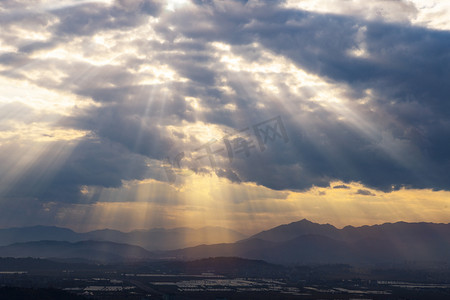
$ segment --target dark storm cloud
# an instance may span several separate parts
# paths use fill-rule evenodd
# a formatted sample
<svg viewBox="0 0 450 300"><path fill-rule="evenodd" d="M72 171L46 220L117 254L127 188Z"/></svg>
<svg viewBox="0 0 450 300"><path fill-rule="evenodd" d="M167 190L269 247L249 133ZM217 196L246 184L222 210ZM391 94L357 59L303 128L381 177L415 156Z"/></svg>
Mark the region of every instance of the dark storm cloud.
<svg viewBox="0 0 450 300"><path fill-rule="evenodd" d="M39 1L32 4L20 1L3 1L0 5L4 10L0 15L0 23L4 31L0 36L8 44L17 46L20 53L31 53L37 50L50 50L59 44L70 42L74 38L84 36L88 37L102 31L115 29L126 30L132 29L147 22L149 16L157 16L162 10L162 1L140 0L116 0L110 5L104 3L90 2L54 5ZM38 32L44 32L51 34L51 38L45 41L35 41L23 37L19 34L14 34L18 28Z"/></svg>
<svg viewBox="0 0 450 300"><path fill-rule="evenodd" d="M337 185L332 187L334 188L332 189L350 189L350 187L346 185Z"/></svg>
<svg viewBox="0 0 450 300"><path fill-rule="evenodd" d="M360 195L369 196L375 196L375 194L374 194L368 190L362 189L358 189L356 193L356 194Z"/></svg>
<svg viewBox="0 0 450 300"><path fill-rule="evenodd" d="M65 74L59 83L38 77L35 82L39 85L70 92L93 99L97 105L75 110L71 116L62 118L58 125L92 132L96 138L95 142L88 138L77 146L54 178L41 185L53 188L36 192L32 187L23 196L37 195L53 199L59 194L71 199L69 194L79 197L79 187L83 185L118 187L123 180L142 179L146 176L146 158L161 159L201 146L196 138L186 141L186 134L169 130L168 125L179 126L200 121L238 130L281 114L290 142L275 141L263 152L254 151L251 156L237 156L232 162L220 165L216 174L236 182L253 182L275 189L305 190L315 186L328 187L333 180L347 182L356 181L373 188L388 191L404 187L415 188L450 189L450 145L445 137L450 136L449 106L450 78L450 32L436 31L403 24L388 24L351 17L322 14L281 8L275 1L269 3L241 1L195 1L196 5L165 14L161 3L146 1L117 1L110 5L90 3L47 11L34 21L35 28L47 28L52 36L46 41L28 42L2 34L3 40L15 45L19 51L0 55L0 63L8 68L2 74L12 77L27 76L19 71L21 66L34 62L29 68L45 67L58 69ZM252 70L229 70L224 62L219 61L211 42L220 42L231 45L231 51L248 62L265 63L261 50L293 62L297 67L325 79L332 84L345 87L346 99L352 101L352 110L373 127L367 129L364 124L351 123L336 112L311 101L319 91L301 86L297 95L291 94L282 74L272 76L278 80L279 97L268 95L261 87L261 82L252 77ZM140 36L122 47L134 49L138 53L121 55L117 64L95 65L84 62L69 62L51 58L40 61L29 56L38 50L53 49L59 45L80 39L81 55L92 56L89 40L94 34L113 30L127 32L139 26L151 26L158 35L158 40ZM167 65L184 80L141 85L138 70L146 64L160 66ZM199 114L184 98L196 97L202 109ZM24 19L17 13L4 22L9 26ZM158 23L148 24L148 15L159 16ZM365 56L355 56L350 53L355 49L365 50ZM370 90L371 100L367 103L358 102ZM224 92L220 85L224 79L232 94ZM225 105L235 105L235 110L224 110Z"/></svg>
<svg viewBox="0 0 450 300"><path fill-rule="evenodd" d="M15 67L19 67L31 61L28 57L27 55L20 53L7 53L0 55L0 64L7 66Z"/></svg>
<svg viewBox="0 0 450 300"><path fill-rule="evenodd" d="M130 111L130 107L109 107L106 109L93 110L94 115L86 115L74 120L83 127L79 129L87 129L109 140L120 144L127 148L134 153L142 154L148 157L159 159L163 159L173 143L170 138L170 132L160 128L155 116L142 116L137 110L134 114ZM148 118L148 120L141 120Z"/></svg>
<svg viewBox="0 0 450 300"><path fill-rule="evenodd" d="M146 21L145 15L157 15L160 10L160 5L154 1L116 1L115 5L111 6L103 4L93 3L87 3L82 5L55 10L53 12L61 21L56 30L57 35L91 35L102 30L132 28L141 24Z"/></svg>
<svg viewBox="0 0 450 300"><path fill-rule="evenodd" d="M66 147L65 142L55 142L50 145L51 149L44 156L39 158L18 180L12 182L6 187L2 186L2 197L9 198L35 198L47 201L76 202L85 200L80 192L80 186L117 187L122 186L122 180L142 179L147 177L149 173L147 165L147 159L143 156L132 153L119 144L105 141L97 138L92 138L81 142L72 149L66 159L58 163L59 156L65 154L57 152ZM8 162L4 161L2 165L2 177L8 177L7 172L14 172L14 170L8 170ZM2 147L3 152L8 152L8 148Z"/></svg>
<svg viewBox="0 0 450 300"><path fill-rule="evenodd" d="M231 170L229 169L218 169L217 168L216 173L218 176L227 178L232 182L241 182L240 178Z"/></svg>
<svg viewBox="0 0 450 300"><path fill-rule="evenodd" d="M450 33L399 24L386 24L353 18L279 9L269 11L263 7L250 9L237 3L229 3L218 6L217 2L208 6L207 12L198 15L199 24L210 24L196 28L194 24L186 22L187 12L174 16L173 23L177 25L176 31L192 38L207 41L217 40L236 45L258 42L276 54L290 58L300 67L334 82L348 84L352 89L348 91L348 97L359 98L367 88L374 92L372 107L361 107L361 111L368 114L379 127L371 140L344 123L328 117L326 112L317 110L316 114L321 120L314 131L319 135L293 140L292 144L296 150L272 156L269 164L262 167L251 165L246 161L236 169L240 179L253 180L274 188L307 188L312 185L326 185L330 180L359 181L369 186L387 191L404 186L421 188L448 189L450 180L448 173L450 147L443 137L450 134L448 118L449 106L449 65ZM386 132L393 142L404 146L405 153L399 154L411 158L406 164L394 158L379 146ZM362 33L368 58L349 55L349 50L359 47L357 35ZM296 133L304 131L288 119L286 126ZM286 165L280 165L280 157L291 162ZM317 140L324 144L322 149L318 149ZM270 107L274 114L280 112L274 107ZM207 119L213 121L215 116ZM413 157L420 158L415 162Z"/></svg>

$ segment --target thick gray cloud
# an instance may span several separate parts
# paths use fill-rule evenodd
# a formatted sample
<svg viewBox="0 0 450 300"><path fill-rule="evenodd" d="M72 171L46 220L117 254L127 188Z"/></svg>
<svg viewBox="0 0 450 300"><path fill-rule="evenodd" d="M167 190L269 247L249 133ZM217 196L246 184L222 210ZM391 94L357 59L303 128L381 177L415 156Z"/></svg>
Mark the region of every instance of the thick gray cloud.
<svg viewBox="0 0 450 300"><path fill-rule="evenodd" d="M358 195L371 196L375 196L375 194L374 194L368 190L362 189L358 189L356 193Z"/></svg>
<svg viewBox="0 0 450 300"><path fill-rule="evenodd" d="M117 1L110 5L99 3L86 3L74 6L28 12L17 2L2 5L12 11L2 11L4 27L45 32L50 36L43 41L31 41L12 34L0 33L1 40L17 49L0 53L1 74L6 77L32 80L37 85L51 89L70 92L93 100L95 105L79 108L55 123L60 127L87 131L92 133L81 139L66 160L49 176L23 190L12 189L4 196L15 197L32 197L73 201L80 198L80 186L120 187L123 180L143 179L161 171L147 166L149 158L161 161L182 151L192 154L205 143L192 134L174 129L199 122L224 128L238 130L258 123L280 115L289 137L289 143L279 139L269 143L264 151L255 146L250 155L238 154L230 162L226 150L219 153L216 174L236 182L254 182L275 189L305 190L315 186L327 187L334 180L346 182L356 181L375 189L389 191L403 187L414 188L450 189L450 143L445 139L450 136L449 105L450 55L450 32L436 31L406 24L364 20L356 17L322 14L282 8L277 2L239 1L197 1L192 5L168 13L161 2L143 1ZM291 62L297 67L333 86L341 87L347 104L323 105L314 99L320 90L301 85L294 95L283 72L263 71L276 82L277 96L266 91L263 79L255 77L252 69L230 69L228 63L221 58L214 42L228 45L230 52L244 60L237 66L268 63L267 54ZM109 63L94 64L87 61L69 61L56 57L32 57L36 53L50 51L70 44L81 53L73 53L95 60L99 46L92 43L94 35L108 33L111 45L101 50L119 54ZM144 68L150 65L157 69L170 68L176 76L142 83ZM36 181L46 164L37 165L16 182L17 186ZM31 77L28 72L45 70L63 73L58 80L50 80L44 76ZM195 168L188 154L184 162L200 173L210 164L207 159L196 161ZM223 146L222 134L215 137L219 141L213 147ZM197 99L199 107L188 101L189 97ZM154 35L150 39L135 28Z"/></svg>
<svg viewBox="0 0 450 300"><path fill-rule="evenodd" d="M150 173L147 166L148 161L144 156L133 153L124 148L121 144L103 140L96 137L92 137L72 146L69 156L65 159L59 160L60 156L64 154L61 150L69 146L64 142L53 142L47 146L51 148L35 163L22 174L10 180L8 174L15 172L14 168L10 168L10 161L2 161L1 167L6 186L1 185L1 196L7 198L31 199L36 198L48 201L72 202L85 201L79 187L86 186L109 187L118 187L122 186L122 180L141 179L147 178ZM19 160L19 158L10 152L12 145L8 147L2 147L5 159Z"/></svg>
<svg viewBox="0 0 450 300"><path fill-rule="evenodd" d="M337 185L332 188L336 189L350 189L350 187L346 185Z"/></svg>
<svg viewBox="0 0 450 300"><path fill-rule="evenodd" d="M103 4L91 3L87 3L82 5L55 10L53 13L62 21L56 27L55 34L59 35L69 35L73 36L86 35L91 35L101 30L131 28L139 25L146 21L145 15L157 15L160 9L160 5L152 1L118 1L112 6L107 6Z"/></svg>
<svg viewBox="0 0 450 300"><path fill-rule="evenodd" d="M448 50L450 45L450 33L403 25L364 21L347 17L309 13L300 11L256 9L243 6L237 9L238 3L219 7L209 6L215 14L204 13L202 21L212 25L206 29L197 30L194 24L185 22L183 16L176 19L177 31L190 37L207 41L218 40L233 44L244 44L258 42L277 54L291 59L300 67L338 83L344 83L349 86L348 97L356 98L369 88L375 96L370 108L361 106L361 111L368 114L380 129L374 133L379 142L387 132L392 140L405 145L404 149L413 153L401 153L404 157L415 156L419 161L412 158L407 165L394 159L378 146L377 142L362 135L356 130L320 111L315 114L322 119L314 125L317 135L293 139L289 153L279 155L284 159L291 158L287 169L280 165L277 156L272 157L273 167L265 166L266 172L250 166L247 159L238 173L248 180L254 180L275 188L307 188L312 185L324 185L331 179L340 179L346 181L359 181L374 188L389 190L405 186L423 188L448 189L449 149L444 137L449 135L448 106L449 85L445 84L450 79ZM362 34L368 57L356 57L348 54L350 49L357 47ZM315 142L308 139L322 139L324 146L333 150L317 151ZM286 118L288 128L301 135L302 129ZM269 179L275 174L287 174L274 181ZM345 161L328 152L341 153ZM297 163L303 166L302 171L294 171ZM274 113L280 112L274 107L270 107Z"/></svg>

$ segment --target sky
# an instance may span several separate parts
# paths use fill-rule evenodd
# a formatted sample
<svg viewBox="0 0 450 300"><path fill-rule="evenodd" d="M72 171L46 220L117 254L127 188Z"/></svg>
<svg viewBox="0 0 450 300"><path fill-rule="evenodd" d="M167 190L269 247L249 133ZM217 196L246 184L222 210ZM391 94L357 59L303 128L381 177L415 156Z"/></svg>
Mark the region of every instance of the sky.
<svg viewBox="0 0 450 300"><path fill-rule="evenodd" d="M51 225L68 227L79 231L106 228L128 231L132 229L217 226L230 228L249 234L281 224L306 219L339 227L377 224L397 221L450 223L450 1L394 0L361 0L249 1L227 0L101 0L95 1L3 0L0 7L0 227Z"/></svg>

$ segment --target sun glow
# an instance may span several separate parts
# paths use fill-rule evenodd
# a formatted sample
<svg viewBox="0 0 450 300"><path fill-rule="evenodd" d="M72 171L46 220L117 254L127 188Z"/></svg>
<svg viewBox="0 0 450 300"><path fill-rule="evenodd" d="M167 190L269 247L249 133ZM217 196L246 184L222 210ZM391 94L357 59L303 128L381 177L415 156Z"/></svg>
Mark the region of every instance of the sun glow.
<svg viewBox="0 0 450 300"><path fill-rule="evenodd" d="M167 2L166 9L170 11L175 11L177 9L181 8L189 3L189 0L167 0Z"/></svg>
<svg viewBox="0 0 450 300"><path fill-rule="evenodd" d="M96 193L100 196L96 204L79 206L75 211L79 213L83 212L93 220L88 223L90 227L78 228L84 230L100 228L120 228L124 230L165 226L170 227L187 226L191 227L220 226L234 229L247 234L255 233L260 230L306 218L317 223L329 223L339 227L350 225L356 226L377 224L400 221L417 222L432 220L436 222L448 222L447 217L450 213L450 207L447 202L450 192L443 191L437 192L430 190L411 190L403 189L389 193L374 190L355 182L347 183L336 181L326 188L315 188L302 192L272 190L252 183L233 183L226 179L211 175L193 174L187 177L183 188L178 189L171 185L153 180L135 181L126 182L122 188L110 188L98 190L88 187L83 188L85 194ZM65 210L60 212L63 221L68 222L76 217L73 210Z"/></svg>

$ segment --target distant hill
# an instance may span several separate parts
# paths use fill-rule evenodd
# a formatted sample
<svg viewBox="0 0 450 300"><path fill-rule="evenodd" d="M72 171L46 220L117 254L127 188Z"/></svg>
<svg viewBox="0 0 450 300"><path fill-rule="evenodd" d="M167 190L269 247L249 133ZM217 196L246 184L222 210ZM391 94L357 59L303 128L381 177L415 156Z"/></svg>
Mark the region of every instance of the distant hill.
<svg viewBox="0 0 450 300"><path fill-rule="evenodd" d="M11 245L9 244L25 242L45 240L66 241L74 242L79 240L79 234L69 229L51 226L32 226L34 227L12 228L0 229L0 246Z"/></svg>
<svg viewBox="0 0 450 300"><path fill-rule="evenodd" d="M132 245L101 241L83 241L74 243L61 241L38 241L34 242L18 243L7 246L0 247L0 256L4 257L25 258L23 257L52 258L62 259L71 258L75 258L98 262L110 263L128 261L150 260L154 257L150 252L141 247Z"/></svg>
<svg viewBox="0 0 450 300"><path fill-rule="evenodd" d="M202 245L194 247L172 251L168 251L164 253L168 258L189 260L207 257L224 256L235 256L250 259L255 259L262 260L274 263L282 263L313 264L320 263L324 264L333 263L358 263L362 260L357 258L357 250L346 243L341 241L318 235L302 235L291 240L282 242L271 242L253 238L237 243L210 245Z"/></svg>
<svg viewBox="0 0 450 300"><path fill-rule="evenodd" d="M336 237L339 233L339 229L329 224L319 224L311 222L305 219L297 222L295 222L278 226L269 230L263 231L250 237L249 239L260 239L268 241L277 242L281 242L290 240L298 237L302 235L320 235L328 237Z"/></svg>
<svg viewBox="0 0 450 300"><path fill-rule="evenodd" d="M314 264L341 263L358 265L365 264L375 264L411 262L441 262L450 263L450 224L416 223L409 223L401 222L370 226L337 228L328 224L324 225L311 222L307 220L300 221L276 227L259 233L247 239L238 242L212 245L203 245L162 253L168 257L177 258L186 260L217 256L237 256L250 259L259 259L275 263L296 264Z"/></svg>
<svg viewBox="0 0 450 300"><path fill-rule="evenodd" d="M255 239L249 239L234 243L227 243L211 245L201 245L178 250L169 251L165 251L159 254L159 258L170 259L174 259L193 260L211 257L231 257L252 258L257 257L250 254L253 252L258 251L258 249L270 249L276 245L276 243Z"/></svg>
<svg viewBox="0 0 450 300"><path fill-rule="evenodd" d="M183 248L203 244L228 243L237 241L247 237L240 233L229 229L218 227L206 227L197 229L189 228L179 228L169 229L159 228L147 230L139 230L128 232L124 232L108 229L92 231L84 233L78 233L66 228L55 227L51 226L35 226L31 227L0 229L0 246L4 246L16 243L47 240L74 242L89 240L106 241L130 244L140 246L148 250L167 250Z"/></svg>
<svg viewBox="0 0 450 300"><path fill-rule="evenodd" d="M228 230L215 228L199 230L193 233L191 229L182 228L176 229L157 229L127 233L111 230L95 231L83 234L79 234L56 227L51 228L57 237L63 239L88 237L96 240L77 242L55 241L40 241L17 243L7 246L0 247L0 256L53 258L63 262L83 262L90 260L105 262L118 261L141 261L157 259L172 260L194 260L212 257L238 257L246 259L263 260L271 263L284 264L335 264L368 265L412 263L434 264L439 263L450 263L450 224L416 223L401 222L370 226L337 228L328 224L318 224L305 220L279 226L259 233L249 238L230 243L204 244L172 250L149 251L137 245L145 245L151 249L168 249L169 245L182 245L198 243L206 239L211 242L210 234L228 233ZM42 237L36 232L47 228L30 228L35 231L37 238ZM115 243L110 240L127 242ZM24 235L18 239L31 236ZM21 229L28 233L28 229ZM201 238L201 233L206 234Z"/></svg>

